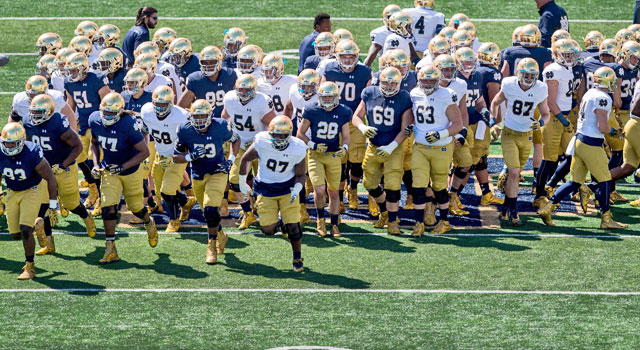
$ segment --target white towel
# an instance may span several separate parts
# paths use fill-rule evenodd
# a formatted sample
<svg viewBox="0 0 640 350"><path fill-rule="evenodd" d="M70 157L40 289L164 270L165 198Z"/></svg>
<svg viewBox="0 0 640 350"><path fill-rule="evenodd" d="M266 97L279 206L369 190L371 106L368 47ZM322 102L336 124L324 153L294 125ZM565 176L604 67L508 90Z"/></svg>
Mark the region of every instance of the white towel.
<svg viewBox="0 0 640 350"><path fill-rule="evenodd" d="M487 125L486 124L484 121L479 121L477 127L477 129L475 135L475 139L479 140L483 140L484 138L485 133Z"/></svg>
<svg viewBox="0 0 640 350"><path fill-rule="evenodd" d="M575 135L571 138L571 139L568 145L565 153L566 155L571 156L575 155L575 147L576 141L577 139Z"/></svg>

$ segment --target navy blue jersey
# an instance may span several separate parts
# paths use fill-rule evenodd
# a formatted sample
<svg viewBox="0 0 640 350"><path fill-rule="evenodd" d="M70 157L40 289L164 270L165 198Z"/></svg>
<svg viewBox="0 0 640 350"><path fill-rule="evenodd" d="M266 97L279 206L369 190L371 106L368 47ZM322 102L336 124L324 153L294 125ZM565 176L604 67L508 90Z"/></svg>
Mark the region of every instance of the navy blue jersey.
<svg viewBox="0 0 640 350"><path fill-rule="evenodd" d="M298 124L298 120L299 118L295 115L298 110L296 108L296 111L294 111L294 114L291 119L293 127L292 130L292 135L295 136L297 135L297 131L299 126Z"/></svg>
<svg viewBox="0 0 640 350"><path fill-rule="evenodd" d="M622 106L619 108L626 111L630 110L630 106L634 93L635 84L636 84L638 76L638 69L629 69L625 68L621 65L619 65L617 75L621 77L622 81L621 86L621 92Z"/></svg>
<svg viewBox="0 0 640 350"><path fill-rule="evenodd" d="M328 112L322 108L317 103L304 110L302 117L309 120L311 132L311 140L315 143L323 143L328 145L327 152L334 152L339 150L341 146L340 141L342 126L351 121L353 113L351 109L343 104L339 104L336 108Z"/></svg>
<svg viewBox="0 0 640 350"><path fill-rule="evenodd" d="M191 91L195 95L195 99L204 99L208 101L213 108L213 117L220 117L224 106L224 97L227 92L234 89L237 78L236 72L232 69L223 67L220 71L216 80L217 81L212 81L200 71L195 72L189 75L185 84L187 89Z"/></svg>
<svg viewBox="0 0 640 350"><path fill-rule="evenodd" d="M371 69L363 64L358 63L353 72L349 73L344 72L337 61L326 64L325 75L327 81L333 81L338 85L340 92L340 103L345 105L350 108L354 113L360 103L362 90L364 89L371 78Z"/></svg>
<svg viewBox="0 0 640 350"><path fill-rule="evenodd" d="M572 68L573 73L573 77L571 89L573 92L572 105L572 109L576 107L577 105L576 93L581 82L583 77L583 65L580 63L578 64Z"/></svg>
<svg viewBox="0 0 640 350"><path fill-rule="evenodd" d="M41 147L48 162L52 165L61 163L70 153L72 149L69 145L61 140L61 136L71 128L67 117L55 112L47 121L37 126L32 124L25 118L23 124L29 140L37 144Z"/></svg>
<svg viewBox="0 0 640 350"><path fill-rule="evenodd" d="M410 70L406 78L402 80L401 85L401 90L409 92L414 88L417 86L417 72L412 70ZM378 86L379 84L379 78L380 72L376 72L372 74L371 85L374 86Z"/></svg>
<svg viewBox="0 0 640 350"><path fill-rule="evenodd" d="M567 14L563 8L557 5L553 0L540 7L539 12L540 16L538 26L541 33L541 45L546 48L551 47L551 38L554 32L561 29L569 31L569 22Z"/></svg>
<svg viewBox="0 0 640 350"><path fill-rule="evenodd" d="M79 134L84 135L89 127L88 122L89 116L95 111L99 110L101 99L99 91L106 83L107 79L102 75L98 75L92 72L88 72L86 77L82 81L74 82L69 82L65 80L65 89L73 99L75 102L78 115Z"/></svg>
<svg viewBox="0 0 640 350"><path fill-rule="evenodd" d="M176 72L182 84L185 84L187 77L191 74L197 71L200 71L200 66L199 59L196 54L192 54L188 61L181 67L175 66Z"/></svg>
<svg viewBox="0 0 640 350"><path fill-rule="evenodd" d="M371 86L364 89L361 97L365 104L366 108L366 117L367 125L377 128L378 132L374 138L368 139L374 146L384 146L390 144L395 138L402 128L402 114L408 109L412 109L412 102L409 92L402 90L392 97L385 98L380 91L379 87L375 86Z"/></svg>
<svg viewBox="0 0 640 350"><path fill-rule="evenodd" d="M483 84L483 78L482 74L478 71L475 72L467 78L458 71L457 72L457 77L461 79L467 83L467 91L466 102L468 111L469 121L469 125L476 124L482 117L479 112L476 111L476 100L484 95L486 85Z"/></svg>
<svg viewBox="0 0 640 350"><path fill-rule="evenodd" d="M222 62L222 67L232 69L232 70L236 68L237 68L237 56L225 55Z"/></svg>
<svg viewBox="0 0 640 350"><path fill-rule="evenodd" d="M126 59L129 63L133 63L135 59L134 52L139 45L144 42L149 41L149 29L144 25L135 25L129 29L125 36L123 40L122 49L125 54Z"/></svg>
<svg viewBox="0 0 640 350"><path fill-rule="evenodd" d="M18 155L12 156L8 156L0 151L0 169L2 169L2 175L8 188L13 191L22 191L36 186L41 182L42 178L35 170L36 166L41 162L44 157L42 149L39 145L26 140L23 149Z"/></svg>
<svg viewBox="0 0 640 350"><path fill-rule="evenodd" d="M580 54L580 59L584 62L588 59L589 59L593 57L598 57L599 55L599 49L597 48L595 49L582 51Z"/></svg>
<svg viewBox="0 0 640 350"><path fill-rule="evenodd" d="M534 59L538 63L539 69L539 80L543 82L542 73L547 62L552 62L552 54L550 50L542 47L531 47L513 46L505 49L503 56L504 60L509 63L510 71L510 76L514 76L517 65L521 59L529 57Z"/></svg>
<svg viewBox="0 0 640 350"><path fill-rule="evenodd" d="M190 153L197 147L201 147L205 149L207 153L204 157L191 162L191 174L193 179L198 180L202 180L206 174L213 174L216 167L225 160L223 148L223 143L231 139L233 133L229 123L225 120L220 118L212 119L211 125L205 133L201 133L194 128L189 121L179 126L177 133L177 140L174 153L179 154Z"/></svg>
<svg viewBox="0 0 640 350"><path fill-rule="evenodd" d="M312 56L307 57L304 63L303 69L308 69L308 68L316 70L321 60L319 56L315 55L310 55Z"/></svg>
<svg viewBox="0 0 640 350"><path fill-rule="evenodd" d="M586 79L586 92L593 87L593 75L597 69L606 66L612 68L616 74L618 78L622 78L621 73L624 73L618 68L623 68L617 63L603 63L598 56L593 58L583 63L583 70L582 74L584 79Z"/></svg>
<svg viewBox="0 0 640 350"><path fill-rule="evenodd" d="M107 127L103 124L99 111L90 115L89 124L93 138L97 140L100 148L102 149L104 156L101 164L104 168L110 165L121 165L135 156L138 152L134 146L144 139L133 116L127 114L123 114L118 122L111 126ZM124 171L119 175L128 175L134 173L140 165L136 165Z"/></svg>
<svg viewBox="0 0 640 350"><path fill-rule="evenodd" d="M477 74L481 75L483 84L482 91L482 96L483 96L488 110L491 103L491 99L489 98L488 89L488 83L496 83L500 86L502 80L502 76L501 72L492 66L485 65L481 63L477 70Z"/></svg>
<svg viewBox="0 0 640 350"><path fill-rule="evenodd" d="M136 99L132 95L127 98L125 97L126 104L125 102L125 109L135 112L137 117L139 116L143 105L149 102L152 102L152 97L153 93L148 91L144 91L140 97Z"/></svg>
<svg viewBox="0 0 640 350"><path fill-rule="evenodd" d="M108 80L108 85L111 90L120 93L122 93L123 88L124 84L124 79L127 73L127 71L125 68L121 68L115 72L113 78L109 78L107 74L106 76Z"/></svg>

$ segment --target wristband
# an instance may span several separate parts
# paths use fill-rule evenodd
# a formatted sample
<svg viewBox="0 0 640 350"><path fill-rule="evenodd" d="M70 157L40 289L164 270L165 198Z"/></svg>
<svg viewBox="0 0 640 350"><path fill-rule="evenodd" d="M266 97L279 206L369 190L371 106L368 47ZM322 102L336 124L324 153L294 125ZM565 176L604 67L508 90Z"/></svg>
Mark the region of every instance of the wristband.
<svg viewBox="0 0 640 350"><path fill-rule="evenodd" d="M185 155L185 160L188 162L192 162L193 159L192 158L190 153L189 153Z"/></svg>
<svg viewBox="0 0 640 350"><path fill-rule="evenodd" d="M309 140L307 144L308 148L314 150L315 148L315 144L316 146L315 142L314 142L310 140Z"/></svg>
<svg viewBox="0 0 640 350"><path fill-rule="evenodd" d="M342 146L347 152L349 148L348 144L343 144Z"/></svg>
<svg viewBox="0 0 640 350"><path fill-rule="evenodd" d="M364 134L364 133L366 130L367 126L364 124L360 124L357 128L360 132Z"/></svg>
<svg viewBox="0 0 640 350"><path fill-rule="evenodd" d="M232 163L235 162L236 156L237 155L231 154L230 153L228 160L232 162Z"/></svg>
<svg viewBox="0 0 640 350"><path fill-rule="evenodd" d="M489 110L485 107L479 112L483 115L490 114Z"/></svg>
<svg viewBox="0 0 640 350"><path fill-rule="evenodd" d="M57 209L58 207L58 201L54 199L50 199L49 202L49 209Z"/></svg>
<svg viewBox="0 0 640 350"><path fill-rule="evenodd" d="M555 117L556 118L565 126L569 124L569 122L565 117L563 113L558 113L560 114L556 114Z"/></svg>
<svg viewBox="0 0 640 350"><path fill-rule="evenodd" d="M239 175L239 184L246 184L247 182L247 175Z"/></svg>
<svg viewBox="0 0 640 350"><path fill-rule="evenodd" d="M440 139L444 139L450 136L449 133L448 129L444 129L440 131L437 132L440 134Z"/></svg>
<svg viewBox="0 0 640 350"><path fill-rule="evenodd" d="M392 141L389 145L388 143L388 147L391 147L390 152L390 153L394 151L398 146L399 145L397 141L393 140L395 141Z"/></svg>
<svg viewBox="0 0 640 350"><path fill-rule="evenodd" d="M540 118L538 121L539 121L539 124L541 127L544 126L544 122L543 119Z"/></svg>

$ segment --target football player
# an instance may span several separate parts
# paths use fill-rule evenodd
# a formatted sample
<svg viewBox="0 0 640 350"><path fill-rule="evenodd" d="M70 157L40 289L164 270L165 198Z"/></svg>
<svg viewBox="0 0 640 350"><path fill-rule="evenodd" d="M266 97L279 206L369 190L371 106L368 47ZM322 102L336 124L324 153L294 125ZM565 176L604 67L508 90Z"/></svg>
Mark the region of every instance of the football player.
<svg viewBox="0 0 640 350"><path fill-rule="evenodd" d="M18 280L28 280L36 277L34 262L35 245L34 234L34 226L41 204L48 190L49 205L45 215L53 227L58 221L57 211L58 207L56 178L43 154L41 147L37 144L26 141L26 132L21 124L14 122L10 122L3 127L0 136L0 165L3 177L7 187L7 194L4 199L8 229L12 237L17 240L22 239L26 262L23 268L23 272L18 276Z"/></svg>
<svg viewBox="0 0 640 350"><path fill-rule="evenodd" d="M345 105L350 108L354 112L360 104L362 91L366 87L370 85L371 77L371 69L363 64L359 63L358 60L360 50L354 41L346 39L340 41L336 46L336 61L327 63L321 82L328 81L334 81L340 90L340 103ZM361 132L350 123L350 147L348 156L348 160L351 164L350 174L351 180L348 196L349 205L350 209L356 210L358 203L357 186L363 174L362 165L366 148L365 139Z"/></svg>
<svg viewBox="0 0 640 350"><path fill-rule="evenodd" d="M170 44L173 40L177 38L177 32L173 29L169 27L164 27L156 30L153 36L152 41L158 46L162 60L166 62L165 56L168 52L168 48Z"/></svg>
<svg viewBox="0 0 640 350"><path fill-rule="evenodd" d="M389 19L394 13L402 11L398 5L394 4L390 4L385 7L382 12L382 16L384 25L376 28L371 31L370 34L371 43L366 59L364 60L364 64L370 67L375 59L375 58L380 56L380 52L383 48L386 38L393 33L389 27ZM316 44L318 41L316 38ZM317 47L317 45L313 48Z"/></svg>
<svg viewBox="0 0 640 350"><path fill-rule="evenodd" d="M476 35L477 33L475 25L470 21L469 21L462 23L458 28L458 30L462 30L465 31L471 36L472 40L471 45L468 47L472 48L477 54L479 48L481 45Z"/></svg>
<svg viewBox="0 0 640 350"><path fill-rule="evenodd" d="M586 61L591 58L599 56L599 49L600 45L605 38L599 31L590 31L584 38L585 50L579 54L582 61Z"/></svg>
<svg viewBox="0 0 640 350"><path fill-rule="evenodd" d="M354 40L351 32L346 29L341 28L336 30L333 34L334 39L336 44L342 40ZM326 67L327 63L336 62L335 53L335 46L334 48L334 52L333 56L320 61L316 69L317 72L323 77Z"/></svg>
<svg viewBox="0 0 640 350"><path fill-rule="evenodd" d="M469 21L470 20L468 16L466 14L462 13L456 13L450 18L449 23L449 27L450 27L457 30L461 24Z"/></svg>
<svg viewBox="0 0 640 350"><path fill-rule="evenodd" d="M78 168L75 160L82 150L82 144L76 132L72 130L66 117L54 111L54 100L49 95L41 94L32 99L29 111L29 118L25 119L24 126L28 140L39 145L43 151L44 157L50 165L55 176L61 205L82 218L85 224L88 237L94 237L96 233L94 220L80 201L79 189L77 180ZM36 225L36 232L39 240L47 243L35 255L55 254L55 246L52 234L52 227L49 220L37 219L42 221ZM44 204L40 210L41 214L47 211L48 206Z"/></svg>
<svg viewBox="0 0 640 350"><path fill-rule="evenodd" d="M120 31L118 27L112 24L105 24L99 28L95 36L94 44L94 48L99 55L101 51L107 48L116 48L122 53L122 49L115 45L119 42L121 36Z"/></svg>
<svg viewBox="0 0 640 350"><path fill-rule="evenodd" d="M233 69L237 68L237 56L239 51L246 43L247 37L243 29L236 27L229 29L225 31L223 42L224 46L223 50L224 58L222 64L223 67Z"/></svg>
<svg viewBox="0 0 640 350"><path fill-rule="evenodd" d="M285 107L289 101L289 92L292 86L297 85L297 79L293 76L283 74L285 65L282 57L278 53L266 55L263 60L261 68L262 77L258 81L258 91L263 93L270 97L273 103L274 111L279 115L283 114Z"/></svg>
<svg viewBox="0 0 640 350"><path fill-rule="evenodd" d="M272 102L267 95L257 91L257 80L250 74L243 74L237 80L234 89L226 93L224 99L224 108L222 114L222 118L229 120L239 138L234 144L231 158L234 162L229 178L230 188L235 192L243 211L239 229L246 229L251 224L257 221L252 211L249 198L241 199L239 181L240 160L254 140L254 136L259 132L265 130L275 115ZM257 165L255 161L253 170L257 172Z"/></svg>
<svg viewBox="0 0 640 350"><path fill-rule="evenodd" d="M354 115L353 124L368 140L368 146L363 160L364 178L363 185L378 205L379 209L378 221L373 225L377 228L382 228L386 225L389 234L400 235L398 213L401 185L403 174L403 147L397 147L405 141L404 129L413 121L412 105L410 93L401 89L402 73L396 67L387 67L379 74L379 86L371 86L364 89L362 93L362 100ZM384 175L384 187L380 184Z"/></svg>
<svg viewBox="0 0 640 350"><path fill-rule="evenodd" d="M55 66L48 79L53 88L65 94L64 82L66 77L66 73L65 68L67 59L76 52L73 48L66 47L57 51L55 62Z"/></svg>
<svg viewBox="0 0 640 350"><path fill-rule="evenodd" d="M441 72L434 64L427 64L418 73L418 86L410 92L413 105L415 143L411 160L414 192L414 217L416 221L413 230L412 236L419 237L423 235L425 230L425 208L427 201L427 188L430 183L436 199L440 215L439 220L431 233L438 234L449 232L451 228L448 220L449 210L449 195L446 189L449 170L453 155L453 135L458 134L462 129L462 123L458 106L458 99L456 93L451 89L440 87Z"/></svg>
<svg viewBox="0 0 640 350"><path fill-rule="evenodd" d="M90 62L93 63L97 58L99 53L97 49L97 35L99 28L95 22L86 20L79 23L74 31L74 35L77 37L83 36L88 39L91 50L85 53L89 58Z"/></svg>
<svg viewBox="0 0 640 350"><path fill-rule="evenodd" d="M106 238L106 249L103 258L99 260L99 264L117 263L119 259L115 244L115 233L121 196L124 196L127 206L135 216L143 220L144 226L147 232L149 245L154 248L158 242L158 235L155 223L143 202L143 182L142 169L139 165L148 157L149 151L137 124L132 116L123 112L125 103L123 98L120 94L113 92L108 94L103 98L98 111L93 112L89 118L89 125L92 135L91 143L94 165L92 172L93 177L101 177L101 194L102 216ZM100 163L99 154L103 154L103 158Z"/></svg>
<svg viewBox="0 0 640 350"><path fill-rule="evenodd" d="M56 57L50 54L46 54L41 57L36 65L36 74L43 76L47 80L49 87L58 91L64 94L64 80L57 72L57 66Z"/></svg>
<svg viewBox="0 0 640 350"><path fill-rule="evenodd" d="M302 229L300 224L299 209L297 198L299 192L304 185L306 170L305 158L307 153L307 146L301 140L291 136L292 130L291 120L285 116L279 116L270 121L268 131L262 131L256 134L254 143L250 146L242 157L239 172L239 186L243 195L248 196L252 191L247 182L247 174L254 161L259 161L258 171L254 181L254 190L257 195L257 208L262 232L268 235L276 234L278 223L278 212L282 218L281 230L288 235L293 251L293 270L298 273L304 270L301 254Z"/></svg>
<svg viewBox="0 0 640 350"><path fill-rule="evenodd" d="M502 209L501 220L510 220L512 226L519 226L524 225L518 214L517 204L518 188L520 174L528 159L531 151L533 140L533 132L549 121L549 109L547 103L548 90L546 84L538 80L540 70L537 62L532 58L527 57L520 60L516 68L517 76L504 78L501 85L501 89L494 99L491 104L491 114L500 117L499 112L500 104L506 101L507 105L504 128L501 134L501 143L504 160L508 169L508 175L506 185L505 199ZM533 117L536 107L540 109L541 117L537 120Z"/></svg>
<svg viewBox="0 0 640 350"><path fill-rule="evenodd" d="M84 203L85 208L95 207L97 215L100 213L99 193L98 192L99 180L91 176L92 165L88 157L92 135L89 126L89 116L99 109L101 100L111 91L107 84L108 80L103 77L89 71L89 61L86 55L82 53L74 53L69 57L65 63L65 72L66 76L65 87L67 98L67 102L72 110L76 111L78 115L78 133L82 142L83 150L77 159L78 165L89 185L89 195Z"/></svg>
<svg viewBox="0 0 640 350"><path fill-rule="evenodd" d="M309 146L309 174L314 190L314 201L316 206L318 234L322 237L327 236L324 208L326 201L326 191L329 195L329 208L331 225L330 232L333 237L342 237L338 228L340 209L339 187L341 178L342 158L348 153L350 135L349 124L353 113L350 108L339 103L339 88L334 82L323 82L318 89L318 102L305 108L302 114L302 122L297 131L297 137ZM306 134L310 129L310 135Z"/></svg>
<svg viewBox="0 0 640 350"><path fill-rule="evenodd" d="M181 84L185 83L187 78L190 74L199 70L200 68L199 59L195 54L194 56L192 46L190 40L185 38L176 38L170 43L168 50L169 53L168 58L168 62L174 65L177 74ZM179 87L183 90L185 88ZM178 89L177 85L175 89Z"/></svg>
<svg viewBox="0 0 640 350"><path fill-rule="evenodd" d="M136 120L141 117L141 111L143 106L147 103L152 102L152 92L145 91L144 88L146 86L148 77L146 72L140 68L133 68L128 71L123 81L123 91L122 95L125 100L125 110L131 111L135 113Z"/></svg>
<svg viewBox="0 0 640 350"><path fill-rule="evenodd" d="M174 87L174 91L176 95L176 101L180 101L179 100L182 94L182 90L179 77L176 72L176 68L171 64L167 62L160 60L161 56L160 49L156 43L149 41L141 44L135 49L136 57L141 54L146 53L151 53L156 58L157 64L155 72L156 75L160 75L169 78L171 81L171 86ZM151 89L150 92L154 92Z"/></svg>
<svg viewBox="0 0 640 350"><path fill-rule="evenodd" d="M250 74L257 80L261 78L261 64L263 57L262 50L259 46L255 45L249 45L245 46L238 51L237 60L237 66L235 70L237 75L239 76L243 74Z"/></svg>
<svg viewBox="0 0 640 350"><path fill-rule="evenodd" d="M319 65L321 61L334 57L334 50L336 41L332 33L328 32L321 32L314 40L314 50L315 54L310 56L305 59L304 65L304 69L310 68L315 70Z"/></svg>
<svg viewBox="0 0 640 350"><path fill-rule="evenodd" d="M227 120L213 117L213 107L205 99L199 99L191 104L189 111L189 120L180 125L177 132L177 139L173 158L174 164L183 164L190 162L194 190L199 204L204 214L208 233L208 243L206 257L206 264L216 264L218 254L223 254L228 237L221 227L221 220L220 207L232 162L225 159L222 145L233 137L233 132Z"/></svg>
<svg viewBox="0 0 640 350"><path fill-rule="evenodd" d="M454 34L451 39L450 44L451 52L454 56L458 49L463 47L472 48L473 43L475 38L467 31L462 29L458 29Z"/></svg>
<svg viewBox="0 0 640 350"><path fill-rule="evenodd" d="M45 33L39 36L35 45L39 56L44 56L45 54L49 54L56 55L59 50L63 48L63 43L61 37L56 33L48 32L50 33Z"/></svg>
<svg viewBox="0 0 640 350"><path fill-rule="evenodd" d="M69 122L72 127L76 120L74 112L71 109L66 102L64 94L56 90L49 88L49 85L44 77L39 75L34 75L28 79L25 85L25 91L17 93L13 98L12 107L12 112L8 121L22 122L29 119L29 109L32 99L41 94L49 95L53 99L55 104L54 108L54 112L64 114L69 120Z"/></svg>
<svg viewBox="0 0 640 350"><path fill-rule="evenodd" d="M113 91L120 93L122 92L124 81L127 71L124 67L124 57L121 51L111 47L101 51L96 62L97 66L97 71L106 76L108 80L108 87Z"/></svg>
<svg viewBox="0 0 640 350"><path fill-rule="evenodd" d="M631 110L630 119L627 123L624 130L625 138L625 143L623 153L623 164L619 167L611 169L612 180L615 181L630 175L634 173L640 163L640 145L638 143L640 132L639 124L640 114L640 105L638 96L640 96L640 83L636 83L634 91L633 101L631 105ZM640 199L636 199L630 203L631 206L638 207L640 206Z"/></svg>
<svg viewBox="0 0 640 350"><path fill-rule="evenodd" d="M601 221L600 228L611 229L625 229L628 225L613 221L611 212L609 210L609 201L611 174L606 166L607 156L602 146L605 134L616 134L620 131L610 127L607 120L610 116L613 102L609 95L615 91L618 79L614 71L608 67L601 67L594 72L593 77L594 88L588 90L582 98L581 103L576 135L572 140L567 152L573 155L573 161L571 169L571 180L561 186L548 203L537 211L544 223L550 226L554 226L551 216L553 211L559 206L560 201L569 195L572 191L580 189L581 204L585 210L588 199L586 186L582 186L588 171L599 181L599 199L601 215Z"/></svg>
<svg viewBox="0 0 640 350"><path fill-rule="evenodd" d="M88 58L89 62L89 66L92 71L95 70L96 65L95 64L98 58L97 54L93 54L93 46L91 39L85 36L76 36L69 42L69 47L73 48L76 52L85 54Z"/></svg>
<svg viewBox="0 0 640 350"><path fill-rule="evenodd" d="M412 62L417 63L420 59L414 47L415 40L412 35L412 20L410 15L401 11L394 14L390 17L389 22L390 29L394 32L385 39L385 43L383 47L383 52L392 49L401 49L408 53L412 59Z"/></svg>
<svg viewBox="0 0 640 350"><path fill-rule="evenodd" d="M415 7L411 8L407 8L402 10L410 15L412 19L412 35L414 36L416 43L415 49L420 52L427 51L429 42L445 27L445 15L434 10L434 0L414 0Z"/></svg>
<svg viewBox="0 0 640 350"><path fill-rule="evenodd" d="M438 35L429 42L428 46L428 50L424 51L423 57L416 65L416 70L420 70L424 65L431 64L435 58L442 54L451 54L450 44L444 36Z"/></svg>
<svg viewBox="0 0 640 350"><path fill-rule="evenodd" d="M634 33L630 30L626 28L623 28L618 31L614 37L616 41L620 47L625 43L628 41L635 41L635 37Z"/></svg>
<svg viewBox="0 0 640 350"><path fill-rule="evenodd" d="M143 53L136 56L133 68L139 68L144 69L148 76L146 87L145 85L145 90L151 92L155 91L155 89L161 86L169 86L172 90L174 94L174 99L175 99L176 89L171 79L165 76L156 74L156 71L158 62L154 55L150 53ZM178 99L171 102L176 103Z"/></svg>

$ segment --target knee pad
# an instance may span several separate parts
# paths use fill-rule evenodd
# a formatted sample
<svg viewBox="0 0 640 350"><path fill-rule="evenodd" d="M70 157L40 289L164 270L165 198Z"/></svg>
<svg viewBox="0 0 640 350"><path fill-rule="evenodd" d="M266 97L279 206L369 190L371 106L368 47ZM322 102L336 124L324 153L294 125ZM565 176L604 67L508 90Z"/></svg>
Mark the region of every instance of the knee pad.
<svg viewBox="0 0 640 350"><path fill-rule="evenodd" d="M204 215L206 223L208 228L215 228L219 225L221 220L221 216L219 211L219 207L205 207L204 211Z"/></svg>
<svg viewBox="0 0 640 350"><path fill-rule="evenodd" d="M289 240L293 242L298 241L302 239L302 232L301 227L299 223L294 223L292 224L285 224L287 229L288 235Z"/></svg>
<svg viewBox="0 0 640 350"><path fill-rule="evenodd" d="M114 206L104 207L102 210L102 216L103 220L117 220L117 208L114 204Z"/></svg>
<svg viewBox="0 0 640 350"><path fill-rule="evenodd" d="M240 192L240 189L239 184L235 184L231 183L230 185L230 189L235 192L238 193Z"/></svg>
<svg viewBox="0 0 640 350"><path fill-rule="evenodd" d="M466 178L467 172L468 171L464 171L463 168L460 167L456 167L454 170L454 175L459 178L462 179Z"/></svg>
<svg viewBox="0 0 640 350"><path fill-rule="evenodd" d="M352 163L351 166L351 176L356 178L360 178L363 176L363 172L362 163Z"/></svg>
<svg viewBox="0 0 640 350"><path fill-rule="evenodd" d="M145 216L148 212L146 207L144 207L144 208L137 212L133 213L133 215L141 219L144 219Z"/></svg>
<svg viewBox="0 0 640 350"><path fill-rule="evenodd" d="M396 203L400 200L401 194L400 190L385 190L386 196L386 201L392 203Z"/></svg>
<svg viewBox="0 0 640 350"><path fill-rule="evenodd" d="M436 200L438 204L446 204L449 200L449 195L446 189L445 189L438 191L434 191L434 193Z"/></svg>
<svg viewBox="0 0 640 350"><path fill-rule="evenodd" d="M474 169L479 171L488 169L488 160L486 155L483 155L480 160L474 167Z"/></svg>
<svg viewBox="0 0 640 350"><path fill-rule="evenodd" d="M374 198L376 198L382 195L384 192L383 188L379 185L376 188L367 190L369 194L370 195Z"/></svg>
<svg viewBox="0 0 640 350"><path fill-rule="evenodd" d="M419 205L427 203L426 188L414 188L413 198L414 204Z"/></svg>

